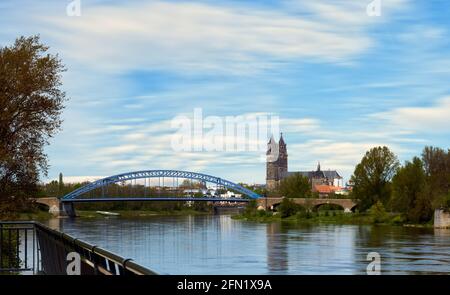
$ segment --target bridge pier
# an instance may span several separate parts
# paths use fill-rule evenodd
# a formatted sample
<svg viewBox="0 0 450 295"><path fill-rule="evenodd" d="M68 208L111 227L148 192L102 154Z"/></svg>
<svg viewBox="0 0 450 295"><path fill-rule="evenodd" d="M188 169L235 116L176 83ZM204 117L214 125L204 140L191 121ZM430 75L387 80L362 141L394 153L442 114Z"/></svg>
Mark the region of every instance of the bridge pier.
<svg viewBox="0 0 450 295"><path fill-rule="evenodd" d="M36 203L45 205L49 207L49 213L50 213L57 217L63 216L76 217L76 214L75 209L72 202L63 202L59 199L57 198L49 197L47 198L38 198L34 199Z"/></svg>
<svg viewBox="0 0 450 295"><path fill-rule="evenodd" d="M76 217L76 213L73 202L62 202L62 211L65 216L72 217Z"/></svg>
<svg viewBox="0 0 450 295"><path fill-rule="evenodd" d="M437 228L450 228L450 212L446 211L442 209L436 209L434 213L434 227Z"/></svg>

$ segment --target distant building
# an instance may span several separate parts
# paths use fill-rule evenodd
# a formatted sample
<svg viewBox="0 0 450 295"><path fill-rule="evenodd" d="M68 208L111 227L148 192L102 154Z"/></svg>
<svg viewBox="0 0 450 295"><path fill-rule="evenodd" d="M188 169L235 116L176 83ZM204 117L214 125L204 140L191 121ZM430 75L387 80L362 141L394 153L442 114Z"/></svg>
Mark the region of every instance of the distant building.
<svg viewBox="0 0 450 295"><path fill-rule="evenodd" d="M268 190L274 190L279 185L281 180L296 173L298 173L308 178L311 184L312 191L316 191L323 194L329 194L329 193L341 190L343 185L342 178L336 170L321 170L320 163L319 161L316 171L288 171L288 158L287 147L282 134L277 144L272 135L268 143L266 166L266 186Z"/></svg>
<svg viewBox="0 0 450 295"><path fill-rule="evenodd" d="M226 198L224 199L233 198L241 198L242 196L242 194L238 194L231 191L226 191L225 193L221 194L220 195L221 198Z"/></svg>
<svg viewBox="0 0 450 295"><path fill-rule="evenodd" d="M319 195L319 197L327 197L331 194L340 195L348 195L349 193L348 189L344 187L331 185L323 184L317 184L313 186L312 190L313 192L317 192Z"/></svg>

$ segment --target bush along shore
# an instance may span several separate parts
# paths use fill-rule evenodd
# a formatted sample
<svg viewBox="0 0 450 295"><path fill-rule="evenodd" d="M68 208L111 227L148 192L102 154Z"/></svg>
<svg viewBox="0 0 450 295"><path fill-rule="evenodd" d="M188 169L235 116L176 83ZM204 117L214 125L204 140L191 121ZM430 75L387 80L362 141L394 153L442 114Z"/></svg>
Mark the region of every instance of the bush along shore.
<svg viewBox="0 0 450 295"><path fill-rule="evenodd" d="M386 212L382 204L379 202L373 205L370 209L363 213L356 212L352 213L344 213L343 210L339 210L331 205L324 205L318 210L312 210L301 206L286 198L282 202L277 208L276 212L257 209L256 203L250 202L243 213L232 217L233 219L257 222L290 222L302 224L365 224L392 225L426 227L432 227L432 222L420 224L411 224L407 222L407 218L403 214Z"/></svg>

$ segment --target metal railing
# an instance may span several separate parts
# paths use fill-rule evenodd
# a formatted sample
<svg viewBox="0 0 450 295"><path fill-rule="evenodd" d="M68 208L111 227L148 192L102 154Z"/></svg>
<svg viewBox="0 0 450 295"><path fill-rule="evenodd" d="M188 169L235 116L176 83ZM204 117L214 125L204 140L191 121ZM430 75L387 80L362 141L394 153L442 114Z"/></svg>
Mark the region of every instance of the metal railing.
<svg viewBox="0 0 450 295"><path fill-rule="evenodd" d="M30 272L34 273L39 271L39 255L38 246L36 240L34 223L26 222L22 222L0 222L0 273L23 273Z"/></svg>
<svg viewBox="0 0 450 295"><path fill-rule="evenodd" d="M95 246L64 233L55 230L36 222L6 222L0 221L0 273L9 272L20 272L30 271L34 274L42 274L63 275L67 274L67 268L69 263L68 258L68 253L77 253L80 258L80 275L153 275L157 273L137 264L130 259L126 259L99 247ZM28 263L30 257L32 261Z"/></svg>

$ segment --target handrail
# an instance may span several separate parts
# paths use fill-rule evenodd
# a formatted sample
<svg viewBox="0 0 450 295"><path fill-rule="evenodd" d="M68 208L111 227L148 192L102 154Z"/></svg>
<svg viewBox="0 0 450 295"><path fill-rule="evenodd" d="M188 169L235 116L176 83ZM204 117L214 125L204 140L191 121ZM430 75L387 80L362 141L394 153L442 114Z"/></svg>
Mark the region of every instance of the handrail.
<svg viewBox="0 0 450 295"><path fill-rule="evenodd" d="M32 225L36 231L41 259L47 261L42 261L42 271L51 273L64 274L61 268L61 263L52 260L58 260L65 259L68 252L74 252L78 253L86 265L93 267L93 273L113 274L122 274L151 275L158 274L136 263L132 259L128 259L97 246L76 238L66 233L58 231L38 222L32 221L0 221L0 227L4 229L3 225ZM52 249L45 249L46 246L51 246ZM62 264L66 264L65 260Z"/></svg>

